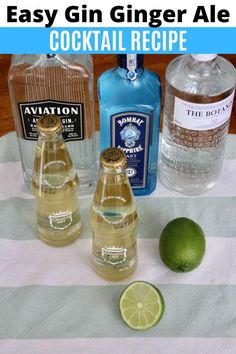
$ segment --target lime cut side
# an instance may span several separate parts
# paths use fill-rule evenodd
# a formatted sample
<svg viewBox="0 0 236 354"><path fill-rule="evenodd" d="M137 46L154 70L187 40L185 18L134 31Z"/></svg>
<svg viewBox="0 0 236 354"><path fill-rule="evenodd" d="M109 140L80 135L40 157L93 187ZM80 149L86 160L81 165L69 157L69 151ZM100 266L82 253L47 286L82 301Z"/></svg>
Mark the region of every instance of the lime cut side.
<svg viewBox="0 0 236 354"><path fill-rule="evenodd" d="M160 320L164 312L165 305L164 304L164 300L159 290L153 285L149 283L142 281L137 281L132 283L125 289L121 295L119 304L121 316L125 323L131 328L137 330L145 330L150 328L157 324Z"/></svg>

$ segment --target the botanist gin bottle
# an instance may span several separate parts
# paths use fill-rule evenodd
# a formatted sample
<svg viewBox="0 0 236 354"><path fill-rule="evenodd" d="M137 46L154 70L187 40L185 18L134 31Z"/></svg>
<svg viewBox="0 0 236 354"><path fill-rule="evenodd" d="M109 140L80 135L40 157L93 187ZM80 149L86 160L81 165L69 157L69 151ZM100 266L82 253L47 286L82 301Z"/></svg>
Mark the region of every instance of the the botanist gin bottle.
<svg viewBox="0 0 236 354"><path fill-rule="evenodd" d="M63 127L63 138L67 143L68 149L74 165L79 175L81 185L80 190L80 194L86 194L93 190L95 183L95 160L93 104L93 69L91 55L13 55L11 66L9 73L9 86L11 97L12 107L19 143L20 152L25 182L30 186L32 173L34 154L36 146L37 136L36 123L39 117L45 114L55 114L60 117Z"/></svg>
<svg viewBox="0 0 236 354"><path fill-rule="evenodd" d="M112 69L105 72L100 76L98 83L98 90L100 109L100 135L101 151L108 147L116 147L121 149L125 152L128 162L128 166L126 172L129 178L133 191L135 195L145 195L149 194L155 189L157 173L157 160L159 125L159 119L161 104L161 90L160 79L155 73L143 68L143 55L117 55L117 68Z"/></svg>
<svg viewBox="0 0 236 354"><path fill-rule="evenodd" d="M198 194L209 190L214 186L219 176L223 161L225 141L228 129L230 116L233 104L236 75L234 66L228 61L222 57L212 54L206 55L198 54L196 55L186 55L178 57L169 64L166 74L166 92L164 114L163 136L162 141L161 154L160 177L164 184L173 189L188 194Z"/></svg>
<svg viewBox="0 0 236 354"><path fill-rule="evenodd" d="M114 148L108 148L102 152L100 159L101 168L100 177L96 189L90 214L90 220L93 231L93 241L92 260L95 271L102 276L111 280L118 280L126 278L135 271L137 259L136 238L138 217L133 195L128 178L125 173L126 167L126 157L122 150Z"/></svg>
<svg viewBox="0 0 236 354"><path fill-rule="evenodd" d="M54 115L45 115L37 121L38 136L38 140L35 157L32 181L32 189L36 198L37 218L38 235L41 240L53 246L64 246L74 241L80 235L81 223L77 196L78 182L78 178L67 150L67 148L61 134L62 130L62 126L59 118Z"/></svg>

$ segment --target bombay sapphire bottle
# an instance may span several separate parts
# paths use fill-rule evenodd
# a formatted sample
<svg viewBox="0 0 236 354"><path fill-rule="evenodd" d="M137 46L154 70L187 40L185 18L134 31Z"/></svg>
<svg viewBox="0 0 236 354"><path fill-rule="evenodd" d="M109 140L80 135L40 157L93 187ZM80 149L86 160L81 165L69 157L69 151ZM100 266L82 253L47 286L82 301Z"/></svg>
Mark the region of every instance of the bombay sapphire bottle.
<svg viewBox="0 0 236 354"><path fill-rule="evenodd" d="M157 161L159 126L159 120L161 104L161 86L159 76L155 73L143 68L143 55L117 55L117 67L106 71L100 77L98 83L98 89L100 113L100 147L101 151L109 147L116 147L121 149L126 153L128 164L126 171L135 195L145 195L149 194L155 189L157 174Z"/></svg>

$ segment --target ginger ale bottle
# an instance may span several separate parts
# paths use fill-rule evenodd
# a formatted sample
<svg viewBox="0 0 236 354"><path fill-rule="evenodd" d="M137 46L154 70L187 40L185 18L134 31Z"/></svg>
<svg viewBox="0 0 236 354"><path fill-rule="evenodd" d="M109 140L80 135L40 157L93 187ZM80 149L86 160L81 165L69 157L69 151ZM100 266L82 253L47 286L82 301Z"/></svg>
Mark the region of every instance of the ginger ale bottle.
<svg viewBox="0 0 236 354"><path fill-rule="evenodd" d="M100 162L101 170L99 179L97 185L90 214L90 220L93 231L93 238L92 261L95 271L102 276L110 280L121 280L133 273L136 267L137 259L137 251L136 240L138 217L133 195L129 180L125 172L127 164L126 157L122 150L115 148L108 148L101 153Z"/></svg>
<svg viewBox="0 0 236 354"><path fill-rule="evenodd" d="M60 119L54 115L46 115L38 120L37 124L38 136L32 181L32 189L36 199L37 219L38 235L41 240L53 246L64 246L74 241L80 235L81 223L77 196L78 182L78 178L65 144L61 134L62 128Z"/></svg>

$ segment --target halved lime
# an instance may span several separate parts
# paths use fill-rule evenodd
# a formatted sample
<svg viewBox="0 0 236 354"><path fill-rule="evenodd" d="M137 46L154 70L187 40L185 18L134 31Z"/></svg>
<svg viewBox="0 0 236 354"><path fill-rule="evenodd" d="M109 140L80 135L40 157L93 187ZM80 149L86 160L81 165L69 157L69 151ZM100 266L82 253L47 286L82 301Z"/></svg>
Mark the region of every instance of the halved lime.
<svg viewBox="0 0 236 354"><path fill-rule="evenodd" d="M131 328L137 330L145 330L150 328L157 324L160 320L164 312L165 306L163 297L159 290L153 285L147 282L141 281L135 281L126 288L121 295L119 303L120 311L122 318L127 325Z"/></svg>

